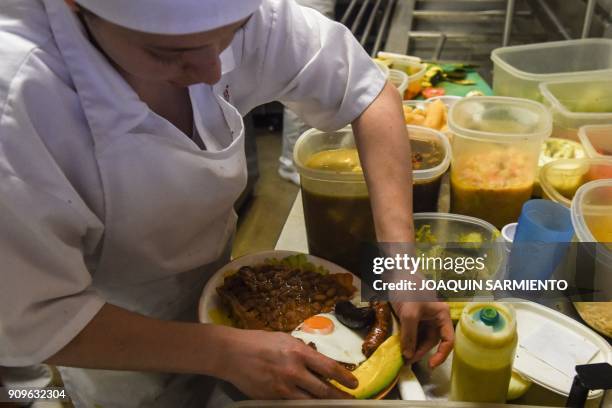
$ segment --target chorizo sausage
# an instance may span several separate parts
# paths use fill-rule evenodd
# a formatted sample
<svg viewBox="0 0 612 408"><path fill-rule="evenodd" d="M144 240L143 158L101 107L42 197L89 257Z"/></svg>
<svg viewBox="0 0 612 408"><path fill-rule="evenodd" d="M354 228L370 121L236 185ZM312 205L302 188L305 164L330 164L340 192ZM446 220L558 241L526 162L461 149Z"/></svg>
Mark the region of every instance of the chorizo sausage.
<svg viewBox="0 0 612 408"><path fill-rule="evenodd" d="M365 356L368 357L384 342L391 332L392 322L391 310L388 302L382 302L376 301L371 303L371 307L374 309L375 315L375 319L364 340L362 347L362 351Z"/></svg>

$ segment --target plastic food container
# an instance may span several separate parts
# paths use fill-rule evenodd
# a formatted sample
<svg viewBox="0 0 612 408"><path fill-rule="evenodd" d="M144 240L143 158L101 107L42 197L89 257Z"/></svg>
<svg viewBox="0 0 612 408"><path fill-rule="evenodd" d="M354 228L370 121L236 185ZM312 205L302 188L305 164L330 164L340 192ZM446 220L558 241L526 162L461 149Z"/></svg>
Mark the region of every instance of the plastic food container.
<svg viewBox="0 0 612 408"><path fill-rule="evenodd" d="M497 277L506 258L506 254L500 232L495 226L481 219L458 214L442 213L414 213L415 234L418 250L426 256L434 254L440 256L439 250L443 249L445 257L463 257L468 256L485 258L485 269L471 273L466 271L460 276L453 272L433 271L424 271L439 278L448 277L454 279L462 276L469 279L476 278L485 279ZM442 297L458 297L454 292L448 296L444 293L438 293Z"/></svg>
<svg viewBox="0 0 612 408"><path fill-rule="evenodd" d="M490 223L480 219L459 214L441 213L429 212L431 213L414 213L414 228L416 232L416 241L420 248L427 249L439 244L451 244L449 248L465 245L459 253L453 253L458 256L465 256L468 252L472 255L486 257L486 269L478 274L483 279L496 276L502 263L505 259L505 254L502 250L504 242L498 229Z"/></svg>
<svg viewBox="0 0 612 408"><path fill-rule="evenodd" d="M540 183L544 198L557 202L569 208L576 192L580 186L590 181L609 178L612 178L612 158L584 159L569 159L559 160L549 163L543 167L540 173Z"/></svg>
<svg viewBox="0 0 612 408"><path fill-rule="evenodd" d="M612 75L612 39L594 38L575 40L541 43L517 46L503 47L493 50L491 57L494 64L493 77L493 90L496 95L519 97L541 101L541 96L538 86L541 82L568 79L577 79L582 78L588 73L600 78L605 78Z"/></svg>
<svg viewBox="0 0 612 408"><path fill-rule="evenodd" d="M316 169L306 166L310 158L318 152L340 149L356 149L352 130L350 126L334 132L323 132L316 129L310 129L301 135L294 148L294 162L300 174L303 206L309 253L334 262L352 271L358 271L358 260L362 242L374 243L376 240L368 192L363 174L359 168L354 171L339 171Z"/></svg>
<svg viewBox="0 0 612 408"><path fill-rule="evenodd" d="M420 58L401 54L383 52L379 52L377 55L379 59L385 60L390 62L389 68L404 71L408 76L408 86L404 94L403 99L408 100L412 99L420 93L422 88L421 83L427 69L427 65L421 62Z"/></svg>
<svg viewBox="0 0 612 408"><path fill-rule="evenodd" d="M572 221L575 231L576 237L579 242L594 242L599 244L590 245L586 247L587 256L592 259L592 276L586 277L596 291L593 300L600 301L596 303L577 303L576 307L582 318L594 328L604 334L612 338L612 282L612 179L589 182L580 187L576 193L571 208ZM580 273L584 274L586 270L581 269ZM591 312L596 309L596 313Z"/></svg>
<svg viewBox="0 0 612 408"><path fill-rule="evenodd" d="M309 253L327 259L351 270L357 270L362 243L374 243L376 239L368 192L357 154L352 130L350 126L335 132L323 132L312 128L300 136L294 148L294 161L300 173L303 206ZM413 154L413 203L414 211L436 211L441 179L450 164L450 144L443 134L427 128L408 126ZM339 149L354 153L344 157L344 161L334 168L313 168L310 159L317 153ZM344 165L352 161L349 168Z"/></svg>
<svg viewBox="0 0 612 408"><path fill-rule="evenodd" d="M395 69L389 69L389 81L397 88L399 93L403 96L408 86L409 78L407 74L403 71Z"/></svg>
<svg viewBox="0 0 612 408"><path fill-rule="evenodd" d="M500 228L518 219L523 203L529 199L532 193L542 141L550 135L552 124L550 113L542 104L524 99L501 97L469 97L456 102L451 108L449 114L449 128L453 136L452 146L453 154L451 166L451 206L452 212L468 215L483 219Z"/></svg>
<svg viewBox="0 0 612 408"><path fill-rule="evenodd" d="M542 197L542 191L539 179L541 170L543 166L553 161L564 159L584 158L585 154L583 146L579 143L571 140L551 137L545 140L542 145L538 163L538 176L531 196L538 197Z"/></svg>
<svg viewBox="0 0 612 408"><path fill-rule="evenodd" d="M600 158L607 157L612 158L612 124L605 125L588 125L580 127L578 133L580 141L584 147L587 157L602 157Z"/></svg>
<svg viewBox="0 0 612 408"><path fill-rule="evenodd" d="M448 170L451 160L451 148L448 139L441 133L431 129L418 126L407 126L411 141L413 170L413 212L419 212L436 211L437 206L442 175Z"/></svg>
<svg viewBox="0 0 612 408"><path fill-rule="evenodd" d="M612 79L594 78L581 80L567 80L541 83L539 87L544 99L544 103L549 107L553 116L553 136L567 139L578 140L578 128L583 125L606 124L612 123Z"/></svg>

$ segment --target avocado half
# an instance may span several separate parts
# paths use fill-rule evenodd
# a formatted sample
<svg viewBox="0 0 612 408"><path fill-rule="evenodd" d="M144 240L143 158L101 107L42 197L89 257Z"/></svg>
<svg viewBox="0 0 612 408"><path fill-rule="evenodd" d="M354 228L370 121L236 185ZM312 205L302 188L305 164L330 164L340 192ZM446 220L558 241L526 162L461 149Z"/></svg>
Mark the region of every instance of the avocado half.
<svg viewBox="0 0 612 408"><path fill-rule="evenodd" d="M399 335L392 335L381 344L371 356L352 372L359 382L357 389L350 389L345 387L333 380L331 382L334 386L358 399L367 399L373 397L387 387L397 376L404 362L402 356Z"/></svg>

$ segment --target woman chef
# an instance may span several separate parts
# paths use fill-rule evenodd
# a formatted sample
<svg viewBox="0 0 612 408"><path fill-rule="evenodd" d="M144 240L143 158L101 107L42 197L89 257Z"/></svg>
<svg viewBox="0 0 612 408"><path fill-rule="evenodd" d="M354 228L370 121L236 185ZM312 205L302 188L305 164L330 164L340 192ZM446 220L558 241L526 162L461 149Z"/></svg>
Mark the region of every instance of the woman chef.
<svg viewBox="0 0 612 408"><path fill-rule="evenodd" d="M195 304L209 275L227 261L236 217L231 207L245 185L244 137L241 116L262 103L279 99L311 125L323 129L335 129L353 123L372 198L378 240L392 242L412 241L410 161L405 160L409 147L397 91L389 86L348 30L315 12L284 0L81 0L70 4L62 0L3 0L0 15L0 255L0 366L25 366L45 362L59 366L67 391L77 407L169 407L200 406L211 395L210 376L229 381L250 398L336 398L344 396L319 378L332 378L353 387L356 381L347 370L286 334L243 330L195 323ZM414 361L439 342L430 364L439 365L450 352L453 335L447 309L440 303L395 303L394 307L402 323L404 354Z"/></svg>

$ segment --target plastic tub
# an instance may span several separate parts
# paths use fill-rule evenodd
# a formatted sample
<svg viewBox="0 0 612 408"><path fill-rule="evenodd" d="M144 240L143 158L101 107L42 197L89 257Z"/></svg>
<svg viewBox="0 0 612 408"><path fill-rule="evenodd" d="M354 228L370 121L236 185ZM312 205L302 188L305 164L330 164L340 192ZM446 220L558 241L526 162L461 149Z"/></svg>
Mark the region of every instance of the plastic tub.
<svg viewBox="0 0 612 408"><path fill-rule="evenodd" d="M542 190L543 198L559 203L569 208L573 198L578 188L589 181L610 178L612 178L612 159L601 158L599 159L569 159L559 160L549 163L543 167L540 173L540 183Z"/></svg>
<svg viewBox="0 0 612 408"><path fill-rule="evenodd" d="M533 44L498 48L492 51L491 58L494 64L493 75L493 90L496 95L505 96L521 97L541 101L541 96L538 86L541 82L565 79L582 79L587 72L603 79L612 75L612 39L594 38Z"/></svg>
<svg viewBox="0 0 612 408"><path fill-rule="evenodd" d="M572 203L571 211L573 224L577 240L581 242L595 242L599 244L586 245L586 255L592 262L584 262L584 258L579 258L578 262L584 269L589 263L593 266L591 270L580 269L580 274L589 276L576 277L592 284L595 292L593 300L600 302L576 302L576 307L582 318L594 328L604 334L612 338L612 302L609 302L612 298L612 179L589 182L578 189ZM590 313L594 309L598 309L596 314Z"/></svg>
<svg viewBox="0 0 612 408"><path fill-rule="evenodd" d="M378 58L389 62L389 68L404 71L408 76L408 86L403 96L403 99L408 100L412 99L420 93L422 88L421 83L427 69L427 65L421 62L420 58L401 54L382 52L377 53Z"/></svg>
<svg viewBox="0 0 612 408"><path fill-rule="evenodd" d="M307 166L308 160L317 152L339 149L355 149L355 145L352 129L347 127L335 132L323 132L316 129L310 129L301 135L294 146L294 162L300 174L303 206L309 253L331 261L353 271L358 271L358 260L362 242L376 242L368 191L362 171L337 171L314 169Z"/></svg>
<svg viewBox="0 0 612 408"><path fill-rule="evenodd" d="M539 179L541 170L543 166L553 161L564 159L585 158L585 152L583 146L579 143L571 140L551 137L545 140L542 144L541 150L538 162L538 173L532 194L535 197L542 197L542 191Z"/></svg>
<svg viewBox="0 0 612 408"><path fill-rule="evenodd" d="M400 70L394 69L389 69L389 81L396 87L402 98L408 86L409 77L405 72Z"/></svg>
<svg viewBox="0 0 612 408"><path fill-rule="evenodd" d="M481 271L466 271L462 274L458 274L453 271L440 271L424 270L423 273L437 279L493 279L499 276L507 255L505 251L500 232L495 226L481 219L458 214L433 213L414 213L414 221L416 234L417 253L427 256L456 257L484 257L485 268ZM471 297L475 293L465 293L461 296L454 293L439 292L438 295L443 298ZM473 242L479 238L480 242Z"/></svg>
<svg viewBox="0 0 612 408"><path fill-rule="evenodd" d="M468 215L487 220L498 228L517 220L524 202L530 199L536 176L537 165L542 141L550 135L552 123L550 113L542 104L524 99L501 97L469 97L456 102L451 108L449 114L449 128L453 136L452 146L453 154L451 169L451 206L452 212Z"/></svg>
<svg viewBox="0 0 612 408"><path fill-rule="evenodd" d="M333 169L324 169L308 167L310 158L318 152L342 149L356 149L352 130L349 126L335 132L323 132L316 129L310 129L300 136L294 148L294 161L300 173L303 205L309 252L314 255L327 259L351 270L357 270L360 250L363 241L372 243L376 241L367 186L356 154L352 157L357 158L352 168L348 170L340 167ZM450 144L444 135L428 128L407 126L412 143L413 157L413 203L414 211L436 211L441 179L450 164ZM421 167L416 170L415 159L416 152L420 154ZM428 164L426 155L436 154L435 160Z"/></svg>
<svg viewBox="0 0 612 408"><path fill-rule="evenodd" d="M606 158L604 157L612 158L612 124L605 125L588 125L580 127L578 133L579 139L583 146L587 157L598 158Z"/></svg>
<svg viewBox="0 0 612 408"><path fill-rule="evenodd" d="M436 211L442 175L448 170L451 160L451 148L448 139L441 133L428 128L417 126L407 126L411 142L413 161L413 212L417 212ZM430 165L423 165L419 166L419 160L421 160L423 155L435 155Z"/></svg>
<svg viewBox="0 0 612 408"><path fill-rule="evenodd" d="M539 87L544 99L544 103L549 107L553 116L553 136L567 139L578 140L578 127L589 124L612 124L612 79L592 78L593 79L556 81L542 83Z"/></svg>

